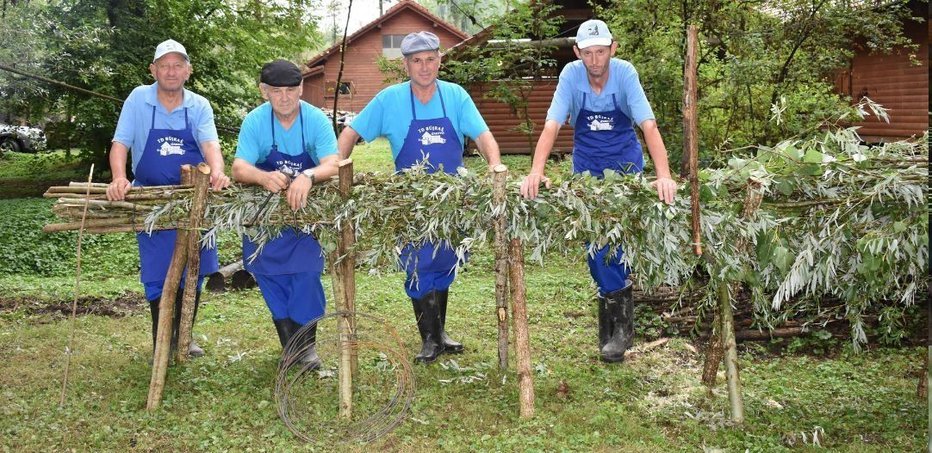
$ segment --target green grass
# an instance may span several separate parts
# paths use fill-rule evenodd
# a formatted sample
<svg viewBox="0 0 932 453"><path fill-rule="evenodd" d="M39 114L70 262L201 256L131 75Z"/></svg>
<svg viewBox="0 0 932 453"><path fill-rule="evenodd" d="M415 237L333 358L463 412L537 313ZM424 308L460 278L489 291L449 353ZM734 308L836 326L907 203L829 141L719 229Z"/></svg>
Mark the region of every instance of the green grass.
<svg viewBox="0 0 932 453"><path fill-rule="evenodd" d="M154 412L144 410L150 375L151 337L148 311L141 302L124 317L89 315L77 318L66 405L58 406L71 321L61 314L35 313L47 302L71 301L74 278L66 274L44 277L21 274L0 276L0 292L19 302L0 311L0 451L344 451L593 451L616 452L720 451L827 451L860 452L919 451L925 447L926 405L914 395L925 348L873 349L857 354L844 345L824 358L799 354L772 355L759 346L742 344L740 360L747 421L742 427L730 425L723 376L711 397L700 384L702 357L686 339L679 338L617 366L598 362L593 286L582 258L553 256L543 266L527 265L527 283L537 415L531 420L520 420L514 359L507 372L498 371L492 252L481 246L451 288L447 330L467 347L464 355L446 356L432 366L413 366L417 392L406 421L372 445L336 445L328 433L343 426L334 416L334 379L314 381L299 390L310 392L307 409L324 414L309 421L316 430L311 446L299 442L278 418L273 388L280 348L266 307L258 290L205 295L194 334L208 356L170 368L162 406ZM391 381L374 373L378 349L391 342L389 332L397 332L408 360L417 352L420 343L398 271L374 275L361 268L357 273L357 310L382 319L384 323L360 321L360 333L381 343L362 352L357 413L369 413L383 403ZM102 263L102 270L86 269L81 296L107 300L141 293L135 268ZM358 171L392 170L385 141L358 147L353 155ZM118 262L136 249L129 235L95 257L97 261ZM321 326L321 355L331 365L335 356L332 321ZM506 162L517 174L527 170L528 157L507 157ZM640 323L636 344L655 339L649 324ZM239 246L236 238L225 238L223 247L229 255ZM485 167L480 158L467 158L467 165L477 170ZM812 444L812 432L819 432L821 448ZM566 163L552 163L554 174L564 170Z"/></svg>

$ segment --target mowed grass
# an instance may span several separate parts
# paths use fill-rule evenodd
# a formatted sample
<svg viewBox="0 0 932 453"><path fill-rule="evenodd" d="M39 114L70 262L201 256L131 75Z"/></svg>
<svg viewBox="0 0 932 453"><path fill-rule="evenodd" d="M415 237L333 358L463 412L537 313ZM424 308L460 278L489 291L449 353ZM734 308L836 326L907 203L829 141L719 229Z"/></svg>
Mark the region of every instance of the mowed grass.
<svg viewBox="0 0 932 453"><path fill-rule="evenodd" d="M290 433L279 417L273 391L280 349L270 317L258 290L206 295L194 333L208 356L170 368L162 406L153 412L144 410L150 377L151 336L148 310L142 305L128 317L81 316L75 321L75 341L65 405L59 406L71 321L61 316L33 315L26 306L0 312L0 451L494 451L586 451L625 452L710 451L919 451L925 448L926 402L914 396L925 348L870 349L858 354L841 345L829 356L773 355L752 344L739 348L747 421L740 427L728 422L728 401L722 374L712 396L699 384L703 357L687 339L675 338L620 365L606 365L597 360L594 286L580 257L549 256L543 266L528 263L527 282L536 417L520 420L514 358L506 372L498 369L492 250L479 246L451 289L447 330L467 347L463 355L447 355L431 366L413 366L416 394L404 423L368 445L336 443L330 433L346 425L331 415L314 419L313 443L305 444ZM410 303L402 291L403 273L357 270L357 310L385 322L360 322L361 335L384 340L372 349L393 345L389 332L396 331L409 360L420 346ZM69 298L68 278L1 277L0 288L21 298ZM84 280L82 294L106 297L139 289L133 269L121 275ZM357 147L353 157L358 171L392 169L384 141ZM387 386L359 387L359 413L372 413L365 403L379 400ZM526 172L528 157L507 157L506 162L515 173ZM467 158L467 165L478 171L484 167L481 158ZM655 338L644 335L647 326L639 324L638 345ZM322 344L325 361L333 361L334 350ZM319 401L334 401L333 393L319 396ZM552 164L558 174L565 162ZM329 297L331 281L323 280ZM368 361L360 366L372 372Z"/></svg>

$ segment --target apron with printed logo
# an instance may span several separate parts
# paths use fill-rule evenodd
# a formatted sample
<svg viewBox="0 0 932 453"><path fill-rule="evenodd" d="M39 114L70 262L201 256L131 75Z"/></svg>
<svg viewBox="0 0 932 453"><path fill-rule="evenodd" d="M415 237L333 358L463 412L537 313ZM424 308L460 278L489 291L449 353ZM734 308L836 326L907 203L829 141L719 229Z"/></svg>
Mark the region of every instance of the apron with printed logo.
<svg viewBox="0 0 932 453"><path fill-rule="evenodd" d="M156 106L153 106L151 123L145 146L140 161L136 166L134 186L173 185L180 184L180 167L185 164L196 165L204 161L188 120L188 109L184 107L185 121L185 129L179 130L154 128ZM160 282L164 282L171 260L177 234L177 230L163 230L137 234L141 268L141 280L145 286L147 300L153 300L159 298L162 291ZM199 276L204 276L217 271L219 267L217 249L202 246L200 250L200 261Z"/></svg>
<svg viewBox="0 0 932 453"><path fill-rule="evenodd" d="M274 319L290 318L300 324L304 324L323 315L325 304L323 289L320 283L320 274L323 269L323 258L321 246L313 235L297 231L291 227L282 229L279 236L268 241L254 260L249 261L259 247L244 234L242 243L245 269L255 276ZM272 146L264 162L257 163L256 167L264 171L276 171L287 168L298 174L302 171L317 166L305 150L297 155L290 155L280 152L276 143L274 110L270 114L272 130ZM299 108L302 147L306 146L303 113Z"/></svg>
<svg viewBox="0 0 932 453"><path fill-rule="evenodd" d="M633 127L633 122L619 107L614 93L612 94L613 110L601 112L595 112L586 108L587 94L583 93L582 107L577 117L574 128L573 172L577 173L590 172L593 176L601 178L605 170L613 170L619 173L637 173L643 170L644 161L641 147ZM622 261L623 252L619 246L616 252L610 259L606 260L611 248L607 246L600 249L587 259L591 274L603 295L625 287L630 270Z"/></svg>
<svg viewBox="0 0 932 453"><path fill-rule="evenodd" d="M435 90L440 99L443 114L441 118L427 119L417 119L414 93L411 91L411 110L413 118L409 125L406 137L395 161L396 172L419 164L424 161L427 173L433 173L442 168L445 173L455 174L458 167L463 166L463 146L453 125L446 113L443 96L438 84ZM404 247L400 256L401 263L407 274L405 289L410 298L420 299L433 290L442 291L448 289L455 277L454 270L458 261L455 252L448 242L443 242L438 246L432 243L425 243L419 247L409 244ZM416 268L416 279L414 274Z"/></svg>

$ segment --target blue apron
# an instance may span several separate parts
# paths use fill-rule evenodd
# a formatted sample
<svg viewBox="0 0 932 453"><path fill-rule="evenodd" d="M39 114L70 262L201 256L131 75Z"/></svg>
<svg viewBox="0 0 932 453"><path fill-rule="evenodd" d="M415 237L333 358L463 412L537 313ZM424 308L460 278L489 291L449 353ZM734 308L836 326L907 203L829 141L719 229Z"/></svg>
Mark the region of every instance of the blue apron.
<svg viewBox="0 0 932 453"><path fill-rule="evenodd" d="M267 242L258 256L251 263L249 259L259 247L244 234L242 243L245 268L254 275L272 315L275 320L289 318L302 325L323 315L326 301L320 279L323 268L323 253L319 243L314 236L297 231L289 227L281 230L281 235ZM293 156L278 151L275 135L275 124L274 111L270 111L270 116L272 135L272 146L264 162L255 164L262 171L277 171L285 167L299 172L317 166L306 151ZM302 146L306 146L303 118L303 113L299 108L299 119L301 130Z"/></svg>
<svg viewBox="0 0 932 453"><path fill-rule="evenodd" d="M427 119L417 119L414 95L411 91L411 107L412 117L405 140L395 162L396 172L418 164L426 160L426 172L435 173L442 164L443 171L448 174L455 174L458 167L463 166L463 146L454 127L446 114L443 97L438 85L435 91L440 98L443 114L441 118ZM454 280L457 258L454 250L447 241L443 241L435 253L435 243L425 243L419 247L409 244L404 247L400 256L400 261L407 274L405 289L409 297L419 300L432 290L440 291L447 290ZM417 279L413 277L416 268Z"/></svg>
<svg viewBox="0 0 932 453"><path fill-rule="evenodd" d="M601 178L604 170L610 169L620 173L636 173L642 171L644 163L642 149L635 133L632 120L619 108L614 92L612 96L614 110L597 112L586 109L586 93L583 93L582 106L574 126L573 172L578 174L587 171L594 176ZM630 270L622 261L623 252L620 246L612 257L606 262L611 247L607 246L600 249L587 259L591 275L603 295L625 287Z"/></svg>
<svg viewBox="0 0 932 453"><path fill-rule="evenodd" d="M153 128L157 107L153 105L151 123L145 147L136 168L134 186L173 185L180 184L180 167L185 164L196 165L204 161L188 120L188 110L184 107L185 121L185 128L181 130L163 129ZM137 238L141 268L141 280L145 288L147 300L155 300L161 296L162 288L171 260L177 234L177 230L163 230L150 233L137 233ZM199 273L200 277L216 272L219 268L217 249L201 247ZM198 282L199 289L202 278Z"/></svg>

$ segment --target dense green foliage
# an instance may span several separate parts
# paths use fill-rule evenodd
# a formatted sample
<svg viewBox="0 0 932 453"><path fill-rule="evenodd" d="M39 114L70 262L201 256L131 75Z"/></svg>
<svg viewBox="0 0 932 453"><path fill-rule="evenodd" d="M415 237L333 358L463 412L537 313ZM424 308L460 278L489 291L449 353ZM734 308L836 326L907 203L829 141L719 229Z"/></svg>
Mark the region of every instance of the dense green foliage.
<svg viewBox="0 0 932 453"><path fill-rule="evenodd" d="M310 0L271 1L267 0L207 1L152 0L138 1L60 0L47 3L27 2L8 7L10 16L22 20L0 23L0 37L13 36L12 46L0 52L0 63L18 62L17 68L120 99L125 98L136 85L152 83L148 69L156 44L171 37L184 44L191 58L194 71L186 87L206 97L213 104L218 128L225 137L234 136L244 114L259 101L256 82L261 64L275 58L292 59L317 43L319 37L308 9ZM90 158L103 162L119 112L120 104L55 86L54 85L4 98L4 108L34 119L44 119L51 115L77 119L66 127L74 145L90 153ZM1 81L21 78L1 73ZM17 82L35 88L36 81ZM26 104L31 110L13 107Z"/></svg>

